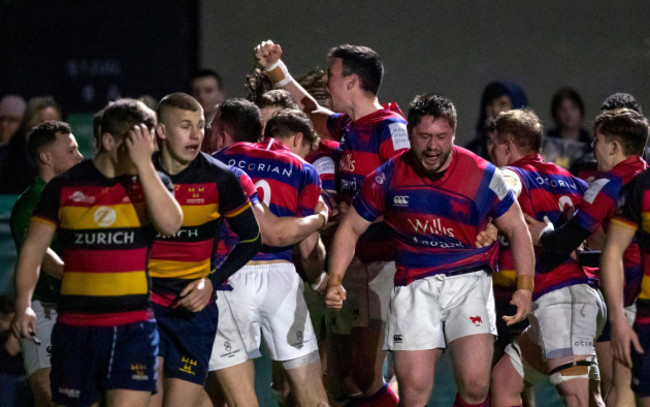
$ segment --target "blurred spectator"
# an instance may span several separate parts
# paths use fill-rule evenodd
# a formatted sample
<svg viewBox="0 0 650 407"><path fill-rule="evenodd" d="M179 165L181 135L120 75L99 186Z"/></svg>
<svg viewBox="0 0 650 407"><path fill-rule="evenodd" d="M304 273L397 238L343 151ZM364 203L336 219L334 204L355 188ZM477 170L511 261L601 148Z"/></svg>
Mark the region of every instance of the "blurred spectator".
<svg viewBox="0 0 650 407"><path fill-rule="evenodd" d="M5 95L0 101L0 146L7 144L20 127L20 123L25 112L26 106L24 99L20 96L16 95Z"/></svg>
<svg viewBox="0 0 650 407"><path fill-rule="evenodd" d="M32 97L29 101L19 129L7 145L0 147L0 194L21 194L26 188L30 186L36 174L36 166L27 148L27 142L29 133L33 127L47 120L61 120L61 110L59 106L51 96Z"/></svg>
<svg viewBox="0 0 650 407"><path fill-rule="evenodd" d="M593 151L584 155L573 163L570 168L570 172L574 175L590 183L597 178L598 173L597 168L597 163ZM608 96L603 102L601 106L601 111L612 110L622 108L629 108L643 115L642 108L633 95L619 92ZM644 157L646 161L650 160L650 148L646 146Z"/></svg>
<svg viewBox="0 0 650 407"><path fill-rule="evenodd" d="M591 151L591 133L586 129L582 127L585 112L582 98L576 90L570 87L561 87L553 94L551 105L551 113L556 126L547 132L542 151L542 155L546 161L552 162L568 170L575 161Z"/></svg>
<svg viewBox="0 0 650 407"><path fill-rule="evenodd" d="M10 326L11 321L14 315L14 303L13 299L3 294L0 298L0 405L17 407L30 406L34 405L24 369L19 340L15 337L11 331Z"/></svg>
<svg viewBox="0 0 650 407"><path fill-rule="evenodd" d="M217 105L225 99L225 94L221 76L216 71L205 69L197 71L192 77L191 82L191 95L198 100L204 110L204 116L207 123L211 123L216 111Z"/></svg>
<svg viewBox="0 0 650 407"><path fill-rule="evenodd" d="M488 146L489 140L488 134L491 123L500 112L519 108L526 107L528 103L526 95L522 88L513 83L507 82L495 82L486 85L481 98L479 117L476 126L476 134L473 140L465 147L485 159L489 159L488 154L489 150Z"/></svg>

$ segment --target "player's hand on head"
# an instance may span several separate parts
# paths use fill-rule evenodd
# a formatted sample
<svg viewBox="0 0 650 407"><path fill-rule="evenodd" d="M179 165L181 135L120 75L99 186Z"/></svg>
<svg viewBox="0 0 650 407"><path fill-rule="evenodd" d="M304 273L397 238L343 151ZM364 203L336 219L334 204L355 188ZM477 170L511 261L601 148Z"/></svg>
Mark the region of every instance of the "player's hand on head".
<svg viewBox="0 0 650 407"><path fill-rule="evenodd" d="M278 61L282 56L282 50L279 44L275 44L272 40L266 40L259 44L254 48L254 54L257 61L261 66L266 67L271 65Z"/></svg>
<svg viewBox="0 0 650 407"><path fill-rule="evenodd" d="M28 307L22 310L17 310L12 320L11 325L12 332L16 337L21 338L28 338L35 337L36 333L36 317L35 313L31 307Z"/></svg>
<svg viewBox="0 0 650 407"><path fill-rule="evenodd" d="M639 341L638 337L634 331L633 327L628 324L624 319L620 324L611 324L611 345L614 358L624 365L631 368L632 366L631 349L630 344L632 344L638 353L644 353Z"/></svg>
<svg viewBox="0 0 650 407"><path fill-rule="evenodd" d="M498 229L493 223L488 223L485 230L482 231L477 234L475 244L477 248L481 248L489 246L497 240L498 234Z"/></svg>
<svg viewBox="0 0 650 407"><path fill-rule="evenodd" d="M208 305L213 298L213 293L214 291L211 280L205 278L192 281L187 285L179 295L181 299L178 301L178 305L184 307L192 312L200 312Z"/></svg>
<svg viewBox="0 0 650 407"><path fill-rule="evenodd" d="M144 165L150 165L152 155L155 150L153 132L149 130L145 124L139 124L131 127L128 132L125 139L129 154L131 160L137 168L140 168Z"/></svg>
<svg viewBox="0 0 650 407"><path fill-rule="evenodd" d="M515 316L504 316L502 317L508 327L526 319L531 312L532 294L530 290L523 289L519 289L514 292L510 304L516 306L517 310Z"/></svg>
<svg viewBox="0 0 650 407"><path fill-rule="evenodd" d="M346 298L346 291L341 284L337 284L328 286L326 291L325 300L327 307L335 310L339 310L341 309Z"/></svg>

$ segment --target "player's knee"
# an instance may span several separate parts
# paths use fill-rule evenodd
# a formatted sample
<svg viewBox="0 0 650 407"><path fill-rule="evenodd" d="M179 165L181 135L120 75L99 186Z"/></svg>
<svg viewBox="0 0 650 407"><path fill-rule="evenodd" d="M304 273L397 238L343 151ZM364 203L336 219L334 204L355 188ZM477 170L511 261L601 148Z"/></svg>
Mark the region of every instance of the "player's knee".
<svg viewBox="0 0 650 407"><path fill-rule="evenodd" d="M489 375L472 374L468 374L461 378L458 383L459 391L463 399L469 402L472 401L481 402L485 400L489 393L490 379Z"/></svg>

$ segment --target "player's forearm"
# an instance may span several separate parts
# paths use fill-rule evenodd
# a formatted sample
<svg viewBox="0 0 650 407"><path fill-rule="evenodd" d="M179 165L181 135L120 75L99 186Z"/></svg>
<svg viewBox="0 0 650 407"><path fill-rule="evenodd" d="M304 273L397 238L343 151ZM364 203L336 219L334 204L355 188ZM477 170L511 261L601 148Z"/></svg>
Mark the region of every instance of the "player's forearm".
<svg viewBox="0 0 650 407"><path fill-rule="evenodd" d="M218 287L257 254L262 246L262 237L260 233L260 229L252 209L250 207L237 215L228 219L228 223L229 227L239 238L237 245L232 249L221 266L212 274L209 277L214 287Z"/></svg>
<svg viewBox="0 0 650 407"><path fill-rule="evenodd" d="M511 247L513 259L518 279L523 276L534 277L534 268L535 256L531 238L527 228L522 221L521 225L517 225L508 235L508 237Z"/></svg>
<svg viewBox="0 0 650 407"><path fill-rule="evenodd" d="M569 255L581 245L584 240L588 238L591 233L580 225L577 217L575 217L554 230L545 233L541 236L540 241L544 249L546 254L550 254L565 257Z"/></svg>
<svg viewBox="0 0 650 407"><path fill-rule="evenodd" d="M61 258L50 248L48 248L42 262L41 266L41 270L45 273L55 278L60 279L63 273L64 268L64 264Z"/></svg>
<svg viewBox="0 0 650 407"><path fill-rule="evenodd" d="M40 267L43 257L43 252L39 252L38 246L34 241L26 240L19 255L18 264L15 277L16 291L16 310L21 311L31 306L31 299L40 274Z"/></svg>
<svg viewBox="0 0 650 407"><path fill-rule="evenodd" d="M164 235L172 235L178 231L182 223L183 217L180 206L174 198L172 194L167 190L162 181L156 172L151 162L138 168L138 173L144 192L148 213L156 229Z"/></svg>
<svg viewBox="0 0 650 407"><path fill-rule="evenodd" d="M324 226L325 220L323 215L317 214L307 216L302 218L292 217L277 217L266 207L260 204L254 205L255 214L260 224L264 244L276 247L284 247L293 245L299 243L310 235Z"/></svg>
<svg viewBox="0 0 650 407"><path fill-rule="evenodd" d="M624 252L631 240L634 232L628 232L621 230L616 225L612 225L609 232L601 257L600 271L601 285L608 309L609 319L612 324L618 323L625 320L624 310L624 298L623 294L624 284L623 258Z"/></svg>
<svg viewBox="0 0 650 407"><path fill-rule="evenodd" d="M332 245L332 250L329 257L329 264L328 271L330 283L334 284L336 282L341 283L345 274L345 272L354 257L356 244L360 236L360 233L356 233L349 223L344 220L336 231Z"/></svg>
<svg viewBox="0 0 650 407"><path fill-rule="evenodd" d="M302 241L299 246L301 255L301 262L305 273L309 282L313 282L320 276L324 269L325 265L325 247L318 232L315 232Z"/></svg>

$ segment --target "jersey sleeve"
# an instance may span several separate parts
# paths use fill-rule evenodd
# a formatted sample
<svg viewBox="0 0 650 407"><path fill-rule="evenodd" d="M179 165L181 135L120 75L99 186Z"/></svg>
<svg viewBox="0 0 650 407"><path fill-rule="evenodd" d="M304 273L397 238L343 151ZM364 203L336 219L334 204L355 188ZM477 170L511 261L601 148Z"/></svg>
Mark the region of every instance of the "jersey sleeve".
<svg viewBox="0 0 650 407"><path fill-rule="evenodd" d="M230 166L231 171L236 175L242 188L244 193L250 201L252 205L256 205L260 203L257 191L251 178L242 170L234 166Z"/></svg>
<svg viewBox="0 0 650 407"><path fill-rule="evenodd" d="M645 193L642 183L638 178L622 190L619 200L616 215L612 221L616 224L630 228L636 231L641 223L641 218L643 206L643 200Z"/></svg>
<svg viewBox="0 0 650 407"><path fill-rule="evenodd" d="M58 227L59 223L60 194L61 188L61 180L57 178L53 178L45 187L36 208L34 209L32 217L42 221L48 222Z"/></svg>
<svg viewBox="0 0 650 407"><path fill-rule="evenodd" d="M298 197L298 206L301 216L306 216L314 214L314 210L318 203L321 192L321 187L320 178L315 168L310 164L305 163L303 167L304 182Z"/></svg>
<svg viewBox="0 0 650 407"><path fill-rule="evenodd" d="M381 142L379 148L379 155L382 162L388 161L389 159L403 151L410 149L410 144L406 124L402 121L394 121L392 122L388 122L383 126L381 136Z"/></svg>
<svg viewBox="0 0 650 407"><path fill-rule="evenodd" d="M575 216L579 225L584 229L592 233L596 232L602 224L604 220L612 215L616 209L616 204L620 190L616 182L607 178L600 178L592 183L585 193L582 201L578 207Z"/></svg>
<svg viewBox="0 0 650 407"><path fill-rule="evenodd" d="M382 165L366 177L360 190L355 197L352 204L359 215L366 220L370 222L374 222L378 218L383 215L386 208L385 202L387 178L385 171L385 165Z"/></svg>
<svg viewBox="0 0 650 407"><path fill-rule="evenodd" d="M487 216L491 216L493 218L497 218L503 215L515 203L515 197L512 191L509 187L504 177L498 169L490 165L486 171L486 175L489 179L487 191L478 195L477 198L479 198L478 205L479 210Z"/></svg>
<svg viewBox="0 0 650 407"><path fill-rule="evenodd" d="M336 113L327 118L327 128L330 134L334 140L339 141L341 138L345 127L349 121L349 117L341 113Z"/></svg>
<svg viewBox="0 0 650 407"><path fill-rule="evenodd" d="M243 189L236 175L230 171L224 171L224 176L219 183L218 187L219 195L219 211L227 218L231 218L236 216L252 206L248 198L244 193Z"/></svg>

